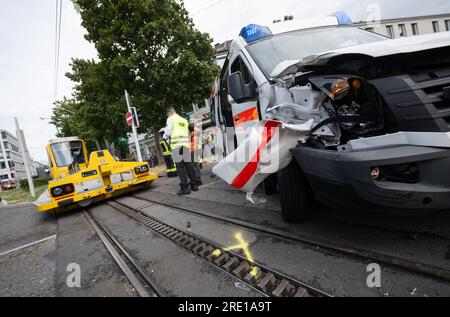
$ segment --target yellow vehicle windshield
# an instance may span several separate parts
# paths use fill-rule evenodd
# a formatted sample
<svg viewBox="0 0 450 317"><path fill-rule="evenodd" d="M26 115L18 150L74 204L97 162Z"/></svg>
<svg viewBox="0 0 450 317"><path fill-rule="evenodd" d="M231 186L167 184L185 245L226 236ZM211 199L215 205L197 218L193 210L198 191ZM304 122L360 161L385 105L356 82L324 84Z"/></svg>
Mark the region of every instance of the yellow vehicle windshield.
<svg viewBox="0 0 450 317"><path fill-rule="evenodd" d="M81 141L71 141L67 142L64 142L51 144L51 148L57 167L64 167L68 166L72 164L81 164L86 163L85 154L83 149L83 145Z"/></svg>

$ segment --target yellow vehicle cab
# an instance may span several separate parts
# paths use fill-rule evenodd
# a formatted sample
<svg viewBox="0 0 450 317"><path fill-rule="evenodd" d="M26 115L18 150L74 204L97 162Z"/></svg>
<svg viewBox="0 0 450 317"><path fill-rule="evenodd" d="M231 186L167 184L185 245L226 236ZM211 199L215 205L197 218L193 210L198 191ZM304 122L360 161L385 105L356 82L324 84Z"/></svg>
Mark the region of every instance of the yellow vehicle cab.
<svg viewBox="0 0 450 317"><path fill-rule="evenodd" d="M92 203L146 187L158 178L157 174L151 172L148 164L140 162L124 162L118 161L106 150L92 152L88 158L85 142L77 137L69 137L50 141L47 147L52 178L47 189L34 203L38 211L56 213L67 211L79 207L85 207Z"/></svg>

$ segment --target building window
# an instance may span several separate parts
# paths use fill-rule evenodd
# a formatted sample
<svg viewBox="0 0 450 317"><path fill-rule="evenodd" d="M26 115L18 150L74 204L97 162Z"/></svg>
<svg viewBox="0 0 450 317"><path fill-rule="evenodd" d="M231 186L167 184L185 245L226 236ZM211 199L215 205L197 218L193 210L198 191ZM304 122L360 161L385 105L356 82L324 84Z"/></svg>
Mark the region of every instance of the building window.
<svg viewBox="0 0 450 317"><path fill-rule="evenodd" d="M9 149L9 143L5 141L2 143L4 144L4 148L5 150Z"/></svg>
<svg viewBox="0 0 450 317"><path fill-rule="evenodd" d="M392 39L396 38L395 37L394 30L392 25L388 25L387 27L386 25L387 36L391 38Z"/></svg>
<svg viewBox="0 0 450 317"><path fill-rule="evenodd" d="M435 33L440 32L439 26L439 22L438 21L434 21L432 22L433 28L433 32Z"/></svg>
<svg viewBox="0 0 450 317"><path fill-rule="evenodd" d="M374 28L372 27L368 27L364 29L366 30L365 31L371 32L374 33Z"/></svg>
<svg viewBox="0 0 450 317"><path fill-rule="evenodd" d="M450 31L450 20L445 20L445 23L446 31Z"/></svg>
<svg viewBox="0 0 450 317"><path fill-rule="evenodd" d="M418 24L416 23L412 23L411 26L412 30L412 34L415 35L419 35L419 33Z"/></svg>
<svg viewBox="0 0 450 317"><path fill-rule="evenodd" d="M405 24L400 24L398 25L399 31L400 38L401 37L405 37L407 36Z"/></svg>
<svg viewBox="0 0 450 317"><path fill-rule="evenodd" d="M7 139L7 135L6 132L2 131L1 134L2 139Z"/></svg>

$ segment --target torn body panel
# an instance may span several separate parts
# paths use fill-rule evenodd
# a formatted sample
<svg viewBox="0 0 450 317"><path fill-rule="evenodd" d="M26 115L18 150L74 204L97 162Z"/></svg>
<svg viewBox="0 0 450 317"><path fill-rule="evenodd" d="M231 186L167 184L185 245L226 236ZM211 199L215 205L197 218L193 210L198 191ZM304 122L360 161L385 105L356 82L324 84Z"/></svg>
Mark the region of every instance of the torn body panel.
<svg viewBox="0 0 450 317"><path fill-rule="evenodd" d="M252 130L250 135L241 146L216 165L213 169L213 173L223 179L229 184L234 187L245 192L253 192L260 183L270 175L287 166L292 161L292 155L289 150L296 146L299 141L306 136L311 129L314 121L311 120L303 124L292 125L284 124L279 121L273 121L269 120L259 122Z"/></svg>

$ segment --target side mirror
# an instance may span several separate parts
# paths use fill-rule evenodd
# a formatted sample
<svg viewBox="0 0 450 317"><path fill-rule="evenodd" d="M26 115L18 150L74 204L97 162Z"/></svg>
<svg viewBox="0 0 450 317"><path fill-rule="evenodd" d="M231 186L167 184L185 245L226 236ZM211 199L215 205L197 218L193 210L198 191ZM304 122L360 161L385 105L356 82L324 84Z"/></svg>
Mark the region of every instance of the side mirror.
<svg viewBox="0 0 450 317"><path fill-rule="evenodd" d="M241 72L235 72L229 76L228 81L228 86L229 92L232 98L238 103L247 101L256 99L255 86L254 81L248 84L244 83Z"/></svg>

